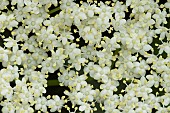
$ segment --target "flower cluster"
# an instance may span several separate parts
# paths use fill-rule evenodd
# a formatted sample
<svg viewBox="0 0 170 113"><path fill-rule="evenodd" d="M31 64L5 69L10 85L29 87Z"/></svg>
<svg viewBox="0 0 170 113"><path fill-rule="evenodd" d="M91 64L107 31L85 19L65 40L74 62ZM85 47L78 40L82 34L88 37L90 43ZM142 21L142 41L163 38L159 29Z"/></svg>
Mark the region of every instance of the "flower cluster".
<svg viewBox="0 0 170 113"><path fill-rule="evenodd" d="M0 75L0 104L3 113L9 113L60 112L65 109L70 113L82 112L87 113L92 113L99 110L108 113L170 113L170 31L169 27L170 19L170 0L164 2L151 0L127 0L123 2L116 0L102 2L98 2L94 0L87 0L87 2L71 0L0 0L0 38L3 40L0 43L0 62L1 66ZM44 96L47 92L48 82L47 78L52 74L56 76L60 87L64 86L68 88L63 91L63 96L55 95ZM56 16L52 14L57 13Z"/></svg>

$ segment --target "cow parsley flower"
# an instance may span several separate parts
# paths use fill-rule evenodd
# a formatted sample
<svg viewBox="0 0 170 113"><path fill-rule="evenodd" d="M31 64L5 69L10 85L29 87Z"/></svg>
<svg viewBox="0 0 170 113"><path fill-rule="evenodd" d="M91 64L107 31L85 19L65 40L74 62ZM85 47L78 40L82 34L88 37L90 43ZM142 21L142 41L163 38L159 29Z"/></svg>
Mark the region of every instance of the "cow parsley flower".
<svg viewBox="0 0 170 113"><path fill-rule="evenodd" d="M40 110L44 112L47 112L47 99L44 97L40 97L35 100L36 101L35 108L36 110Z"/></svg>
<svg viewBox="0 0 170 113"><path fill-rule="evenodd" d="M61 107L62 109L64 102L65 104L64 100L57 95L53 96L52 99L48 100L47 101L47 105L50 109L51 112L53 112L61 110Z"/></svg>
<svg viewBox="0 0 170 113"><path fill-rule="evenodd" d="M31 0L24 0L24 4L26 5L23 9L24 11L29 12L36 14L40 13L39 12L39 8L37 7L38 5L38 1L34 0L29 1Z"/></svg>
<svg viewBox="0 0 170 113"><path fill-rule="evenodd" d="M63 10L70 9L72 9L72 7L76 4L72 1L74 0L62 0L61 2L61 6L59 7Z"/></svg>

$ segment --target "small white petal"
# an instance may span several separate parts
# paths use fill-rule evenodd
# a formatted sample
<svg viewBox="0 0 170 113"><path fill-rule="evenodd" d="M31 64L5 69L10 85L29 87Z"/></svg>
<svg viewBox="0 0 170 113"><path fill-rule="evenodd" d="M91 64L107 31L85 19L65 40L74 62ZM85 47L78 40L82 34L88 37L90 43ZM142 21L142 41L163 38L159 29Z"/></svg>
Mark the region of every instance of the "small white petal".
<svg viewBox="0 0 170 113"><path fill-rule="evenodd" d="M7 62L8 60L8 55L7 54L3 54L3 60Z"/></svg>
<svg viewBox="0 0 170 113"><path fill-rule="evenodd" d="M13 42L8 42L4 45L7 47L12 47L13 46Z"/></svg>
<svg viewBox="0 0 170 113"><path fill-rule="evenodd" d="M85 58L79 58L78 61L80 63L84 63L85 62Z"/></svg>
<svg viewBox="0 0 170 113"><path fill-rule="evenodd" d="M168 46L166 46L164 50L166 53L170 54L170 47Z"/></svg>
<svg viewBox="0 0 170 113"><path fill-rule="evenodd" d="M143 51L147 51L151 50L152 47L150 45L146 44L145 44L143 48L145 50Z"/></svg>
<svg viewBox="0 0 170 113"><path fill-rule="evenodd" d="M86 108L87 107L83 105L79 107L80 112L81 111L84 111Z"/></svg>
<svg viewBox="0 0 170 113"><path fill-rule="evenodd" d="M13 47L13 53L16 53L18 49L18 45L14 46Z"/></svg>
<svg viewBox="0 0 170 113"><path fill-rule="evenodd" d="M5 94L9 91L6 89L2 89L1 94L3 95L7 95Z"/></svg>
<svg viewBox="0 0 170 113"><path fill-rule="evenodd" d="M2 112L5 113L9 113L9 108L5 106L2 108Z"/></svg>
<svg viewBox="0 0 170 113"><path fill-rule="evenodd" d="M81 65L77 64L75 64L76 71L77 69L79 71L81 69Z"/></svg>
<svg viewBox="0 0 170 113"><path fill-rule="evenodd" d="M88 16L91 17L93 17L94 16L94 12L91 10L88 11Z"/></svg>
<svg viewBox="0 0 170 113"><path fill-rule="evenodd" d="M87 19L87 17L85 13L81 12L80 14L79 12L80 19L85 20L83 19Z"/></svg>
<svg viewBox="0 0 170 113"><path fill-rule="evenodd" d="M132 62L127 62L127 64L128 68L132 69L134 66Z"/></svg>
<svg viewBox="0 0 170 113"><path fill-rule="evenodd" d="M64 46L67 42L67 38L66 37L62 37L62 43Z"/></svg>
<svg viewBox="0 0 170 113"><path fill-rule="evenodd" d="M131 0L126 0L126 6L130 6L131 2Z"/></svg>
<svg viewBox="0 0 170 113"><path fill-rule="evenodd" d="M167 2L164 4L166 8L170 8L170 2Z"/></svg>
<svg viewBox="0 0 170 113"><path fill-rule="evenodd" d="M35 107L36 110L42 109L41 108L42 105L40 104L36 104Z"/></svg>

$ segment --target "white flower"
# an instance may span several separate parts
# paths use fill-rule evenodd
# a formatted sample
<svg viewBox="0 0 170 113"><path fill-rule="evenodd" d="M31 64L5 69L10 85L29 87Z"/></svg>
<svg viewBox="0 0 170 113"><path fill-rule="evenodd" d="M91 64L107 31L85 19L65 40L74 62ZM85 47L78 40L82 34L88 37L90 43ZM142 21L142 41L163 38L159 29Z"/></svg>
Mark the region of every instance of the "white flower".
<svg viewBox="0 0 170 113"><path fill-rule="evenodd" d="M74 38L75 37L71 35L71 32L66 32L64 30L59 38L58 36L59 40L61 40L63 45L64 45L69 42L70 39L72 41Z"/></svg>
<svg viewBox="0 0 170 113"><path fill-rule="evenodd" d="M116 80L121 80L122 78L122 73L124 72L121 72L117 69L112 69L110 73L110 75L111 79Z"/></svg>
<svg viewBox="0 0 170 113"><path fill-rule="evenodd" d="M74 71L69 71L69 72L65 70L62 74L62 76L61 74L58 78L59 82L63 83L65 86L69 86L70 84L73 85L74 85L72 79L73 77L74 79L75 73Z"/></svg>
<svg viewBox="0 0 170 113"><path fill-rule="evenodd" d="M132 1L133 0L126 0L126 6L130 6Z"/></svg>
<svg viewBox="0 0 170 113"><path fill-rule="evenodd" d="M82 34L83 35L85 35L81 37L85 40L87 40L93 42L95 42L95 35L97 34L97 30L94 28L90 26L87 26L83 29ZM81 35L81 32L80 33Z"/></svg>
<svg viewBox="0 0 170 113"><path fill-rule="evenodd" d="M87 87L81 88L80 93L81 91L84 95L83 94L83 99L86 101L93 102L94 100L95 95L96 97L96 91L91 88L93 87L89 85L85 86Z"/></svg>
<svg viewBox="0 0 170 113"><path fill-rule="evenodd" d="M25 21L23 21L27 16L31 16L30 15L28 12L24 12L23 7L19 7L16 9L14 9L13 14L15 15L16 19L16 21L24 23L23 22ZM17 0L21 2L23 1L21 0ZM20 5L22 5L21 3ZM19 16L18 17L18 15L19 15Z"/></svg>
<svg viewBox="0 0 170 113"><path fill-rule="evenodd" d="M25 51L27 49L31 52L35 52L35 48L38 47L38 44L35 39L36 39L36 36L32 36L26 41L25 42L22 47L21 49Z"/></svg>
<svg viewBox="0 0 170 113"><path fill-rule="evenodd" d="M27 104L26 105L22 104L22 105L16 107L20 107L18 108L20 109L16 108L16 113L22 113L20 112L29 113L34 113L34 109Z"/></svg>
<svg viewBox="0 0 170 113"><path fill-rule="evenodd" d="M23 89L24 92L17 94L19 95L14 94L14 98L15 96L19 99L20 99L23 105L28 105L29 103L30 101L30 103L34 102L34 98L32 94L31 95L31 91L30 93L27 88L24 89L23 87L24 91Z"/></svg>
<svg viewBox="0 0 170 113"><path fill-rule="evenodd" d="M78 104L79 105L81 105L82 101L81 99L83 98L83 93L75 91L72 92L64 91L64 94L68 96L70 101L71 101L74 106Z"/></svg>
<svg viewBox="0 0 170 113"><path fill-rule="evenodd" d="M14 113L15 111L15 107L14 107L12 102L6 102L3 104L2 113Z"/></svg>
<svg viewBox="0 0 170 113"><path fill-rule="evenodd" d="M59 99L61 98L57 95L54 95L53 98L47 101L47 105L50 109L51 113L52 112L58 111L63 107L64 101L63 99Z"/></svg>
<svg viewBox="0 0 170 113"><path fill-rule="evenodd" d="M35 108L37 110L42 110L43 112L47 112L47 99L44 97L40 97L35 100L36 101Z"/></svg>
<svg viewBox="0 0 170 113"><path fill-rule="evenodd" d="M91 73L89 74L93 76L94 72L95 74L95 69L94 62L89 62L84 68L85 75L86 74Z"/></svg>
<svg viewBox="0 0 170 113"><path fill-rule="evenodd" d="M159 107L158 109L159 110L155 112L158 113L162 113L162 112L166 113L167 112L168 113L169 110L167 108L163 107Z"/></svg>
<svg viewBox="0 0 170 113"><path fill-rule="evenodd" d="M164 43L158 46L160 47L157 47L161 50L159 50L159 54L162 54L164 50L167 54L170 54L170 48L169 43Z"/></svg>
<svg viewBox="0 0 170 113"><path fill-rule="evenodd" d="M33 59L36 60L37 64L41 64L43 60L47 59L48 55L44 50L39 48L35 48L34 50L36 51L32 54Z"/></svg>
<svg viewBox="0 0 170 113"><path fill-rule="evenodd" d="M141 112L146 113L150 113L152 110L151 106L147 104L140 102L138 102L138 106L135 110L135 112Z"/></svg>
<svg viewBox="0 0 170 113"><path fill-rule="evenodd" d="M23 7L24 5L24 0L12 0L11 3L12 5L16 5L16 3L19 7Z"/></svg>
<svg viewBox="0 0 170 113"><path fill-rule="evenodd" d="M34 33L35 31L36 30L40 30L40 26L42 25L43 19L39 17L37 16L39 15L33 14L29 16L25 19L24 24L25 24L25 28L29 30L33 30Z"/></svg>
<svg viewBox="0 0 170 113"><path fill-rule="evenodd" d="M62 0L61 3L60 9L61 8L63 10L67 9L66 10L72 9L73 6L74 8L75 2L74 4L73 0Z"/></svg>
<svg viewBox="0 0 170 113"><path fill-rule="evenodd" d="M120 5L122 4L118 1L117 1L114 7L114 11L116 20L118 20L125 17L125 13L124 12L126 8L126 6L124 5Z"/></svg>
<svg viewBox="0 0 170 113"><path fill-rule="evenodd" d="M126 29L125 28L126 20L124 19L116 19L118 20L113 19L112 21L112 25L113 25L115 31L119 31L117 30L121 31Z"/></svg>
<svg viewBox="0 0 170 113"><path fill-rule="evenodd" d="M84 111L84 113L90 113L92 109L90 105L86 103L82 103L82 104L79 108L80 111Z"/></svg>
<svg viewBox="0 0 170 113"><path fill-rule="evenodd" d="M53 50L55 46L56 47L60 47L61 45L59 41L55 39L57 39L57 36L54 34L48 34L50 35L46 34L45 34L43 38L44 38L43 41L43 49L46 50L46 49L49 50Z"/></svg>
<svg viewBox="0 0 170 113"><path fill-rule="evenodd" d="M3 1L0 1L0 10L3 10L7 8L6 6L9 5L9 1L5 0L1 0Z"/></svg>
<svg viewBox="0 0 170 113"><path fill-rule="evenodd" d="M169 112L170 108L170 94L169 96L170 88L170 62L170 48L169 43L170 39L169 28L167 28L169 15L169 0L161 5L159 0L155 1L141 0L127 0L123 2L115 0L99 3L95 0L81 1L79 5L73 0L11 0L11 4L8 0L0 0L0 7L1 12L0 17L0 35L1 39L0 46L0 64L2 63L0 74L0 105L2 108L1 112L6 113L15 113L54 112L62 112L62 108L66 109L71 113L80 112L91 113L97 110L97 104L99 103L102 110L107 113L150 113L155 109L157 113L164 112ZM50 96L45 97L47 83L48 73L57 73L59 85L68 87L69 89L64 91L61 98L57 95ZM72 108L68 106L71 102ZM55 9L50 9L55 6Z"/></svg>
<svg viewBox="0 0 170 113"><path fill-rule="evenodd" d="M18 23L15 19L15 15L13 14L9 14L6 19L5 23L4 23L7 29L8 28L11 32L12 31L14 26L15 27L17 28L18 27Z"/></svg>
<svg viewBox="0 0 170 113"><path fill-rule="evenodd" d="M56 20L57 22L59 27L64 29L65 26L71 26L73 22L73 18L71 18L72 15L68 13L66 13L63 11L62 11L56 16Z"/></svg>
<svg viewBox="0 0 170 113"><path fill-rule="evenodd" d="M111 39L107 37L105 38L105 42L103 41L101 41L102 47L104 47L107 51L111 52L109 51L113 51L117 49L118 48L120 48L120 46L117 42L117 39L114 37L111 38Z"/></svg>
<svg viewBox="0 0 170 113"><path fill-rule="evenodd" d="M154 85L156 87L160 86L159 85L160 78L158 74L154 72L153 73L152 75L148 75L145 77L149 80L148 81L147 85L150 87L152 87Z"/></svg>
<svg viewBox="0 0 170 113"><path fill-rule="evenodd" d="M79 14L77 15L80 20L84 20L88 18L87 17L85 13L86 12L82 12L85 11L80 9L78 12L75 12Z"/></svg>
<svg viewBox="0 0 170 113"><path fill-rule="evenodd" d="M88 59L93 60L93 57L96 56L96 52L94 52L95 50L96 49L92 46L83 46L82 48L81 46L82 53L82 57Z"/></svg>
<svg viewBox="0 0 170 113"><path fill-rule="evenodd" d="M6 17L5 13L2 13L0 16L0 21L3 22L7 19L7 15Z"/></svg>
<svg viewBox="0 0 170 113"><path fill-rule="evenodd" d="M88 10L88 15L89 17L93 17L94 15L94 14L93 10Z"/></svg>
<svg viewBox="0 0 170 113"><path fill-rule="evenodd" d="M64 49L63 48L59 48L54 52L52 52L52 57L56 63L56 65L54 62L53 67L55 67L55 69L57 69L63 67L63 66L65 62L65 58L67 58L67 56L62 53L64 53Z"/></svg>
<svg viewBox="0 0 170 113"><path fill-rule="evenodd" d="M54 64L57 62L53 62L55 61L51 58L49 56L46 60L41 63L42 67L41 71L42 73L46 73L51 72L49 73L54 73L55 69L55 68Z"/></svg>
<svg viewBox="0 0 170 113"><path fill-rule="evenodd" d="M156 24L155 22L156 25L154 26L159 27L161 23L167 24L165 23L167 23L166 18L167 12L166 11L162 11L162 13L160 9L157 9L155 15L154 13L152 17L155 19L156 19Z"/></svg>
<svg viewBox="0 0 170 113"><path fill-rule="evenodd" d="M103 67L106 66L111 66L112 55L111 51L106 51L104 48L104 51L97 51L96 55L97 53L97 58L99 61L99 66Z"/></svg>
<svg viewBox="0 0 170 113"><path fill-rule="evenodd" d="M164 95L160 97L161 102L164 106L168 106L170 103L169 95L170 96L169 94L166 95Z"/></svg>
<svg viewBox="0 0 170 113"><path fill-rule="evenodd" d="M68 60L68 64L69 63L73 64L70 66L75 67L76 70L80 70L81 69L81 65L85 65L84 64L86 60L85 58L81 58L81 56L76 56L75 59L72 59Z"/></svg>
<svg viewBox="0 0 170 113"><path fill-rule="evenodd" d="M20 65L26 61L26 56L22 50L18 50L18 51L15 52L17 53L13 53L9 56L9 60L11 63Z"/></svg>
<svg viewBox="0 0 170 113"><path fill-rule="evenodd" d="M6 41L5 46L8 48L12 48L12 50L14 53L18 50L18 46L17 41L13 39L10 37L3 40Z"/></svg>
<svg viewBox="0 0 170 113"><path fill-rule="evenodd" d="M40 95L43 95L41 94L46 93L46 89L42 86L44 85L38 81L34 81L36 82L32 82L31 87L30 86L29 90L35 98L38 97L40 97Z"/></svg>
<svg viewBox="0 0 170 113"><path fill-rule="evenodd" d="M10 85L9 83L10 81L0 76L1 78L0 92L0 95L4 97L5 98L10 101L13 96L13 89Z"/></svg>
<svg viewBox="0 0 170 113"><path fill-rule="evenodd" d="M23 73L21 74L26 76L24 76L25 79L30 81L31 82L37 82L41 83L45 86L47 82L46 77L45 75L39 72L35 71L32 69L25 69Z"/></svg>
<svg viewBox="0 0 170 113"><path fill-rule="evenodd" d="M5 49L1 47L0 48L0 60L4 62L8 62L9 56L8 56L10 52L10 51Z"/></svg>
<svg viewBox="0 0 170 113"><path fill-rule="evenodd" d="M56 0L50 0L50 1L54 6L58 6L58 1Z"/></svg>
<svg viewBox="0 0 170 113"><path fill-rule="evenodd" d="M69 55L70 59L73 59L74 60L76 56L82 55L81 54L81 50L78 48L77 48L75 43L71 43L73 44L69 44L65 45L64 49L65 48L64 54Z"/></svg>
<svg viewBox="0 0 170 113"><path fill-rule="evenodd" d="M40 13L39 12L39 7L37 7L38 5L38 1L34 0L29 1L31 0L24 0L24 4L26 5L23 9L24 11L29 12L36 14Z"/></svg>
<svg viewBox="0 0 170 113"><path fill-rule="evenodd" d="M26 29L25 30L23 26L21 26L17 29L13 30L12 34L15 36L16 36L16 40L19 41L27 41L28 39L28 31Z"/></svg>
<svg viewBox="0 0 170 113"><path fill-rule="evenodd" d="M106 97L111 96L113 91L117 91L117 88L116 88L119 84L119 82L118 81L114 81L109 79L110 80L106 81L108 82L100 85L100 89L102 89L101 94L100 94L102 98L108 98Z"/></svg>
<svg viewBox="0 0 170 113"><path fill-rule="evenodd" d="M153 94L149 94L148 97L149 98L145 100L145 104L146 102L147 104L152 106L153 108L158 109L159 109L160 105L161 106L159 102L160 102L160 101L159 97L158 97Z"/></svg>
<svg viewBox="0 0 170 113"><path fill-rule="evenodd" d="M167 9L168 7L170 12L170 10L170 1L166 2L164 5Z"/></svg>
<svg viewBox="0 0 170 113"><path fill-rule="evenodd" d="M114 94L115 95L110 96L108 99L104 100L104 107L106 111L110 111L111 109L115 111L116 111L116 106L118 105L119 101L119 96ZM113 113L114 113L114 112L113 111Z"/></svg>
<svg viewBox="0 0 170 113"><path fill-rule="evenodd" d="M143 48L144 51L148 51L152 49L152 48L149 44L145 44Z"/></svg>
<svg viewBox="0 0 170 113"><path fill-rule="evenodd" d="M101 1L100 2L100 9L95 10L99 13L99 17L102 18L102 17L111 18L112 16L112 7L108 6Z"/></svg>

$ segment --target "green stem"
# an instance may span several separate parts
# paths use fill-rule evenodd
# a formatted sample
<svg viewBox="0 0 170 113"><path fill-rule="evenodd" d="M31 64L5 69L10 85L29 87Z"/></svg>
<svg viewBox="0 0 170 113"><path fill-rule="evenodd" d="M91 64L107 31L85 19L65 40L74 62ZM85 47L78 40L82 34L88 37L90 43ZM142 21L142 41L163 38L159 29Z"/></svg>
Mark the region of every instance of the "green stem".
<svg viewBox="0 0 170 113"><path fill-rule="evenodd" d="M60 10L60 7L56 7L56 8L49 11L48 13L51 14L56 12Z"/></svg>
<svg viewBox="0 0 170 113"><path fill-rule="evenodd" d="M48 80L47 83L48 86L59 86L59 81L57 80Z"/></svg>
<svg viewBox="0 0 170 113"><path fill-rule="evenodd" d="M59 86L59 82L56 78L55 80L47 80L47 85L50 86ZM92 81L95 80L91 77L88 77L87 80L88 81Z"/></svg>

